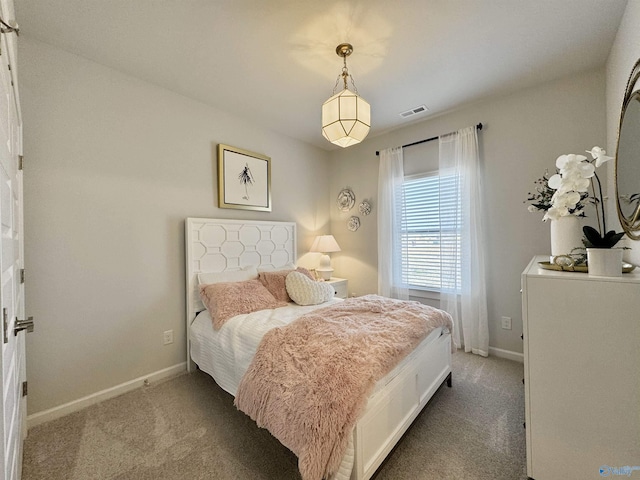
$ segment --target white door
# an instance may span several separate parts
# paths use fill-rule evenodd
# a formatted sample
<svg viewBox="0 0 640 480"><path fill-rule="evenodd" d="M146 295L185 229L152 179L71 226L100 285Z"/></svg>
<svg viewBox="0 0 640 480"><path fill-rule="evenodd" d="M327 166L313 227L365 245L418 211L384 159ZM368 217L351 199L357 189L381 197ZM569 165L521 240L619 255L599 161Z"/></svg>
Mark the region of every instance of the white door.
<svg viewBox="0 0 640 480"><path fill-rule="evenodd" d="M18 480L21 476L23 439L26 433L26 399L23 394L23 385L26 376L24 331L20 330L19 321L24 320L23 233L22 171L20 166L22 151L22 132L17 79L17 36L15 32L11 32L3 25L4 32L0 34L0 314L3 326L2 337L2 354L0 358L3 390L0 399L0 421L2 436L0 443L0 480ZM15 17L12 0L0 0L0 16L4 22L10 23Z"/></svg>

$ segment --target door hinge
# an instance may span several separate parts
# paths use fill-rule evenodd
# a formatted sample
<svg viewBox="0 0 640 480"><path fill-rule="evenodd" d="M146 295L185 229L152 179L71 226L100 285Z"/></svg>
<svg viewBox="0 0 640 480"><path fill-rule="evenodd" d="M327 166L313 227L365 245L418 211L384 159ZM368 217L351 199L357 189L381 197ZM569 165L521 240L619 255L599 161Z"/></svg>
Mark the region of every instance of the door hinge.
<svg viewBox="0 0 640 480"><path fill-rule="evenodd" d="M28 383L29 382L25 381L23 382L22 383L22 397L27 396L28 392Z"/></svg>
<svg viewBox="0 0 640 480"><path fill-rule="evenodd" d="M23 284L25 283L25 269L20 269L20 283Z"/></svg>
<svg viewBox="0 0 640 480"><path fill-rule="evenodd" d="M23 157L24 159L23 155L19 155L18 158L18 170L22 171L23 169L23 162L24 164Z"/></svg>
<svg viewBox="0 0 640 480"><path fill-rule="evenodd" d="M3 307L3 313L2 311L3 317L2 316L3 326L3 341L5 344L8 343L8 324L7 322L8 318L7 313L7 309Z"/></svg>

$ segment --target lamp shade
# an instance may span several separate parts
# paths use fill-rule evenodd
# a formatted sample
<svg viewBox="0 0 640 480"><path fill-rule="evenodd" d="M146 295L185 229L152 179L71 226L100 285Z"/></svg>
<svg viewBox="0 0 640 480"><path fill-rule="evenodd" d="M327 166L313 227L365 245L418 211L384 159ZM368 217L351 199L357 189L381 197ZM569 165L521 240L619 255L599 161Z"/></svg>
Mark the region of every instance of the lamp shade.
<svg viewBox="0 0 640 480"><path fill-rule="evenodd" d="M310 252L328 253L341 251L341 250L335 239L332 235L322 235L316 237L311 247Z"/></svg>
<svg viewBox="0 0 640 480"><path fill-rule="evenodd" d="M355 93L346 88L329 98L322 106L322 128L323 136L329 141L344 148L361 142L368 135L370 128L370 105L363 99Z"/></svg>

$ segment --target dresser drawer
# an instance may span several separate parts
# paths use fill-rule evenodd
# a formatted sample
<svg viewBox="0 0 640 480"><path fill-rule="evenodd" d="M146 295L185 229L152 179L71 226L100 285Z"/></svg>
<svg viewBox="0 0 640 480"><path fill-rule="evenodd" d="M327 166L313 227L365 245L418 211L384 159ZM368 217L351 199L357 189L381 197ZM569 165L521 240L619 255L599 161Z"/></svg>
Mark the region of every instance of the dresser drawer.
<svg viewBox="0 0 640 480"><path fill-rule="evenodd" d="M327 281L333 287L335 292L335 296L341 298L348 298L348 280L334 277Z"/></svg>

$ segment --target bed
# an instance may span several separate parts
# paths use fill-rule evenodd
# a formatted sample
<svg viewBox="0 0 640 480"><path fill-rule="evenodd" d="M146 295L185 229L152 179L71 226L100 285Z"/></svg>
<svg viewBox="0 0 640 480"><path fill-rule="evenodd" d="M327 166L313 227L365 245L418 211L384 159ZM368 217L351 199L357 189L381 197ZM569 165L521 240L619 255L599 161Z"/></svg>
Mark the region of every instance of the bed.
<svg viewBox="0 0 640 480"><path fill-rule="evenodd" d="M209 272L236 272L249 265L275 270L295 263L297 258L296 225L291 222L248 221L238 220L189 218L185 221L187 362L189 372L197 368L212 376L221 388L235 396L241 379L264 332L247 331L238 338L226 339L226 344L233 344L236 350L226 351L221 346L219 337L228 334L228 329L214 330L209 314L204 307L199 295L198 274ZM350 436L348 447L337 472L332 476L332 480L367 480L371 477L439 387L445 382L451 387L451 335L447 328L438 327L430 332L398 365L376 384ZM287 323L302 313L340 303L340 299L331 299L327 304L304 307L286 306L277 309L277 321ZM261 316L274 315L275 310L250 313ZM246 319L234 317L230 322L242 323Z"/></svg>

